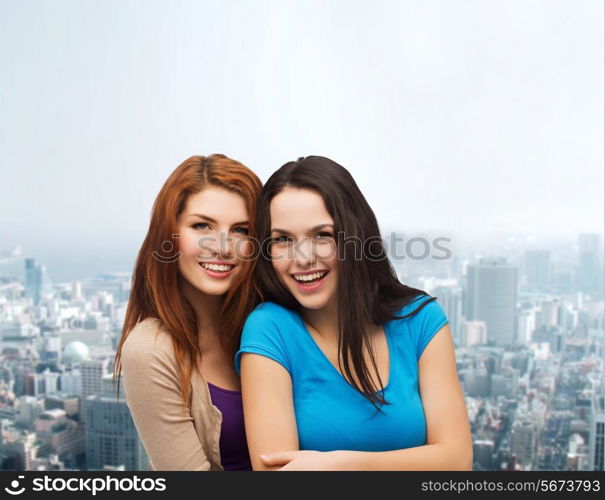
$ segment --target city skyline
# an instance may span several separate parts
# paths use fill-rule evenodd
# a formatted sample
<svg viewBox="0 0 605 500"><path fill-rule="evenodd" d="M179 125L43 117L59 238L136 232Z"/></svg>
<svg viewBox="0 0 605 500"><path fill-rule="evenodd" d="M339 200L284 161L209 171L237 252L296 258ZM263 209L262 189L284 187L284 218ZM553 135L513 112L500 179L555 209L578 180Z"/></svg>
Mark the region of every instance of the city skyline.
<svg viewBox="0 0 605 500"><path fill-rule="evenodd" d="M407 268L394 265L401 278L437 297L450 323L460 377L474 440L474 470L603 470L603 314L601 240L599 235L577 235L576 249L560 249L558 258L551 247L520 247L520 259L514 263L503 257L496 259L469 252L463 260L454 254L448 261L424 259ZM15 468L137 470L149 464L124 400L116 401L111 380L111 365L124 317L130 286L130 273L107 273L88 280L54 284L51 291L43 268L34 257L16 259L19 269L0 266L0 373L0 463L5 470ZM601 276L600 288L587 276ZM8 277L17 270L19 277Z"/></svg>
<svg viewBox="0 0 605 500"><path fill-rule="evenodd" d="M473 470L605 470L605 337L604 296L605 168L604 24L605 6L602 0L508 0L381 0L380 6L363 0L173 0L82 1L0 0L0 103L0 470L143 470L151 465L121 387L117 397L112 372L130 297L134 263L148 229L153 202L170 173L188 156L222 153L249 166L263 182L284 163L306 155L325 155L348 169L374 211L398 280L434 296L448 319L473 440ZM435 238L441 238L448 257L434 258ZM405 241L420 240L415 258Z"/></svg>

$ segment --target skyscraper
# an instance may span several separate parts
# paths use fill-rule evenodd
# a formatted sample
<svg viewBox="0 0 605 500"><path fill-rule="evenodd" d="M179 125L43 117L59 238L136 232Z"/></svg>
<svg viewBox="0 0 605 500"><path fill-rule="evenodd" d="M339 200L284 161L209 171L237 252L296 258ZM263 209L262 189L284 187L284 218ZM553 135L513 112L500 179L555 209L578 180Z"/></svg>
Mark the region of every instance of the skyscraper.
<svg viewBox="0 0 605 500"><path fill-rule="evenodd" d="M468 321L484 321L487 327L488 342L497 346L512 345L516 342L517 267L508 264L504 258L497 258L493 259L481 259L478 264L467 266L465 306L464 314Z"/></svg>
<svg viewBox="0 0 605 500"><path fill-rule="evenodd" d="M595 393L592 398L591 403L589 442L589 470L598 471L604 470L604 396L600 393Z"/></svg>
<svg viewBox="0 0 605 500"><path fill-rule="evenodd" d="M100 394L102 390L102 381L103 377L109 374L109 367L110 363L109 359L90 359L82 361L80 368L82 379L82 395L83 401L87 396Z"/></svg>
<svg viewBox="0 0 605 500"><path fill-rule="evenodd" d="M109 374L109 369L110 363L109 359L87 359L82 361L80 366L81 380L81 396L83 404L83 410L81 414L81 420L86 423L86 420L88 416L85 405L88 396L97 395L102 393L102 379Z"/></svg>
<svg viewBox="0 0 605 500"><path fill-rule="evenodd" d="M26 275L26 295L33 300L34 304L39 304L41 297L41 292L42 276L39 267L36 263L35 259L31 258L27 258L25 261Z"/></svg>
<svg viewBox="0 0 605 500"><path fill-rule="evenodd" d="M603 293L602 240L602 236L598 234L580 234L578 241L579 245L577 282L579 290L597 297L601 297Z"/></svg>
<svg viewBox="0 0 605 500"><path fill-rule="evenodd" d="M47 272L45 266L36 263L35 258L25 258L25 289L27 297L31 298L35 305L39 304L44 294L52 293L52 286Z"/></svg>
<svg viewBox="0 0 605 500"><path fill-rule="evenodd" d="M440 305L441 305L450 323L450 329L453 337L456 342L460 342L460 318L462 314L462 289L457 286L438 286L431 290L431 295L436 296Z"/></svg>
<svg viewBox="0 0 605 500"><path fill-rule="evenodd" d="M529 420L522 419L514 422L512 436L512 452L516 455L518 463L526 467L531 466L535 456L537 432L535 423Z"/></svg>
<svg viewBox="0 0 605 500"><path fill-rule="evenodd" d="M527 284L530 288L541 289L547 286L550 281L550 251L544 250L527 250L525 253L524 266L527 279Z"/></svg>
<svg viewBox="0 0 605 500"><path fill-rule="evenodd" d="M108 375L103 378L103 393L89 396L84 400L84 409L86 416L85 432L86 436L86 451L87 469L92 470L99 470L106 466L124 466L125 470L147 470L149 466L149 461L139 437L122 391L118 400L116 396L112 375Z"/></svg>

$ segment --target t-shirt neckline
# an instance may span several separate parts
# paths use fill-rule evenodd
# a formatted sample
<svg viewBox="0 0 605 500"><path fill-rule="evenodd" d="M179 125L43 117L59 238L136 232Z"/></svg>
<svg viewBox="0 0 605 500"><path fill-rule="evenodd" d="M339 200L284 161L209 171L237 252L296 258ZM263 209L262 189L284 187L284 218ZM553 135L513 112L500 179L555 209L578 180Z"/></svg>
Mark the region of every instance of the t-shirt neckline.
<svg viewBox="0 0 605 500"><path fill-rule="evenodd" d="M326 363L333 374L350 388L356 392L359 392L344 376L333 364L316 342L308 328L301 314L297 312L295 313L306 336L313 346L313 348L316 352L323 360L324 363ZM394 378L395 359L393 353L394 352L389 327L390 329L389 321L383 325L383 327L387 344L389 359L389 378L382 391L378 391L374 394L385 394L391 383Z"/></svg>

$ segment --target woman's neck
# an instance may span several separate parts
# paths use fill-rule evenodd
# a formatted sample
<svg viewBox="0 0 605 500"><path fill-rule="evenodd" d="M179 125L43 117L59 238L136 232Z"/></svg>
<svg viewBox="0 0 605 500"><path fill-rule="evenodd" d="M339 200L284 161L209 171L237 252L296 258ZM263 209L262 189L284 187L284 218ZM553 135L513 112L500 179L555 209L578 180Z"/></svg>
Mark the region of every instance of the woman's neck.
<svg viewBox="0 0 605 500"><path fill-rule="evenodd" d="M301 314L305 322L312 326L324 339L338 339L339 331L338 310L336 300L332 300L325 307L318 309L303 309Z"/></svg>
<svg viewBox="0 0 605 500"><path fill-rule="evenodd" d="M183 279L179 279L179 288L181 292L192 306L197 320L198 338L203 351L216 344L220 344L220 337L219 318L220 310L223 304L224 296L220 295L210 295L202 292Z"/></svg>

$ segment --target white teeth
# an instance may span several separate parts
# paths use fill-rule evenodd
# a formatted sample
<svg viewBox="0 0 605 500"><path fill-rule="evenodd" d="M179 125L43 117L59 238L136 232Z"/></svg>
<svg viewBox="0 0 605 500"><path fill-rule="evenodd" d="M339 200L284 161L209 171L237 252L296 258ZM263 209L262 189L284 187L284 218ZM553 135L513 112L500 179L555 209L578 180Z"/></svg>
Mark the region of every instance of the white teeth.
<svg viewBox="0 0 605 500"><path fill-rule="evenodd" d="M322 277L328 272L325 271L321 271L323 272L312 273L314 274L298 275L293 275L293 276L297 281L306 282L312 281Z"/></svg>
<svg viewBox="0 0 605 500"><path fill-rule="evenodd" d="M231 270L234 266L230 265L222 265L206 263L202 262L200 265L206 269L216 271L223 272Z"/></svg>

